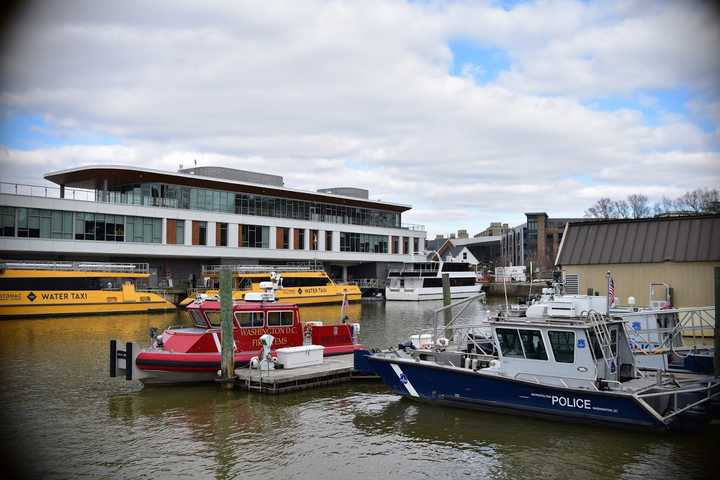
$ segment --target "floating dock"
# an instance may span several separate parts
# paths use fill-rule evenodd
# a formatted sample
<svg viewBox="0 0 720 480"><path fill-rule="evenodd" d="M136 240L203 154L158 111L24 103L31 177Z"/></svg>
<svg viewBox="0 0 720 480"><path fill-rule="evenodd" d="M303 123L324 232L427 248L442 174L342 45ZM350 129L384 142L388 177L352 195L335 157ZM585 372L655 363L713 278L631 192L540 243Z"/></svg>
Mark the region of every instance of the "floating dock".
<svg viewBox="0 0 720 480"><path fill-rule="evenodd" d="M353 381L378 381L379 377L356 372L353 367L353 354L344 354L325 358L322 364L291 369L262 370L246 368L235 369L236 381L235 385L239 388L261 393L272 394L277 394L308 389Z"/></svg>

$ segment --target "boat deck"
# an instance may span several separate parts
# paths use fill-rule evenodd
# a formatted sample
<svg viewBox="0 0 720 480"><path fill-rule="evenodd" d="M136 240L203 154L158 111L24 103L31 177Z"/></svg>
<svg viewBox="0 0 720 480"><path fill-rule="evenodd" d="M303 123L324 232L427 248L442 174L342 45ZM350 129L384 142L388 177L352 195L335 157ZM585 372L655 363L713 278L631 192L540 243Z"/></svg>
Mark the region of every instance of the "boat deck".
<svg viewBox="0 0 720 480"><path fill-rule="evenodd" d="M237 378L236 386L251 391L270 394L277 394L314 388L322 386L360 380L365 381L376 378L355 374L353 364L353 354L345 354L324 358L323 364L291 369L278 369L267 371L261 371L256 369L242 368L234 370Z"/></svg>

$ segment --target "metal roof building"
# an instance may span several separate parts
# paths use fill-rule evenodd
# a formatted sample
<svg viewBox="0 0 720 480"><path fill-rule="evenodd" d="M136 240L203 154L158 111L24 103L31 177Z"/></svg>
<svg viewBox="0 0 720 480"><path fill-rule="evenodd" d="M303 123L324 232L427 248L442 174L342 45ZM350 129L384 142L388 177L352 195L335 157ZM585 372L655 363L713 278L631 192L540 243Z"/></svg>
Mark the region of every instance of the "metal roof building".
<svg viewBox="0 0 720 480"><path fill-rule="evenodd" d="M603 295L607 293L605 273L611 271L615 280L616 294L623 304L629 296L635 297L640 305L646 304L650 283L665 283L672 288L674 306L697 306L713 304L712 269L720 264L720 215L697 215L625 220L610 220L587 223L569 223L566 228L556 261L572 284L577 282L579 294L591 289Z"/></svg>

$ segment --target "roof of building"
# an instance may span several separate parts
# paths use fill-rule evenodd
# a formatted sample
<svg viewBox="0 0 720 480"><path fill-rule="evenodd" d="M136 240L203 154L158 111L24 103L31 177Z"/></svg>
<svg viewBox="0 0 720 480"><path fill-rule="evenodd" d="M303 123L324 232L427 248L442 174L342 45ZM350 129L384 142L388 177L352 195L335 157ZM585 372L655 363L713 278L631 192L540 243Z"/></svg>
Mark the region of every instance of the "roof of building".
<svg viewBox="0 0 720 480"><path fill-rule="evenodd" d="M620 220L608 220L589 223L585 222L569 223L558 253L556 264L563 265L577 265L631 263L652 263L668 261L679 262L708 261L720 261L720 215L704 215L698 216Z"/></svg>
<svg viewBox="0 0 720 480"><path fill-rule="evenodd" d="M448 252L455 252L451 255L456 256L461 251L464 246L468 246L469 250L472 245L478 245L495 242L500 243L502 239L502 236L486 236L482 237L477 237L458 239L448 239L437 249L441 256Z"/></svg>
<svg viewBox="0 0 720 480"><path fill-rule="evenodd" d="M222 179L178 172L171 172L130 166L116 165L91 165L47 173L44 178L57 184L69 187L93 189L99 188L106 179L109 186L119 186L142 182L160 182L195 187L265 195L279 196L301 200L326 202L335 204L402 212L409 210L411 206L402 204L362 199L341 195L309 191L249 182L226 179Z"/></svg>

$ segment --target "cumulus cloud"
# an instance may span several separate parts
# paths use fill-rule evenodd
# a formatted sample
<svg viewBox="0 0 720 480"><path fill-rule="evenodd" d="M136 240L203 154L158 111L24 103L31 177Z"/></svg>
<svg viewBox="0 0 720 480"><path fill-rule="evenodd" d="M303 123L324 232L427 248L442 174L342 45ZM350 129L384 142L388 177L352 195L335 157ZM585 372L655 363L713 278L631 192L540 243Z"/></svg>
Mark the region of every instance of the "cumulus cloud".
<svg viewBox="0 0 720 480"><path fill-rule="evenodd" d="M1 103L6 113L43 115L51 127L72 140L74 131L92 132L114 139L114 145L67 145L20 149L6 145L0 153L3 176L39 181L45 171L86 164L119 163L174 170L180 164L218 164L284 175L288 186L311 189L341 184L368 188L375 198L414 205L404 220L428 224L431 233L465 227L478 232L490 221L520 221L522 211L543 210L554 216L580 215L598 195L641 192L652 197L720 183L717 113L720 61L714 53L720 29L703 4L685 3L536 1L505 11L485 2L411 3L396 1L345 2L339 1L253 3L230 1L209 6L201 2L140 2L104 3L81 1L33 5L16 25L2 55ZM602 111L588 106L595 97L638 94L647 109L656 103L644 90L680 87L692 92L687 116L664 115L652 126L633 108ZM453 53L449 45L457 37L505 51L511 64L490 83L478 84L468 66L461 76L452 76ZM471 64L474 72L483 70L481 61ZM695 117L713 125L704 129Z"/></svg>

